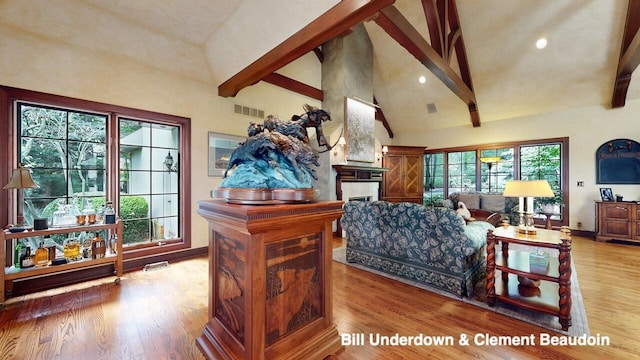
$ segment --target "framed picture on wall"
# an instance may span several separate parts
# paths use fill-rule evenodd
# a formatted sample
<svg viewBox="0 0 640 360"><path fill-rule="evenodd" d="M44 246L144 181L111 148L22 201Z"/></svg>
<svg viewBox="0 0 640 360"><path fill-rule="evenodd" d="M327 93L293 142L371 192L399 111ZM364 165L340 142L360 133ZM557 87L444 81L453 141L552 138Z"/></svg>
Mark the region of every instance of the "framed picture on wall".
<svg viewBox="0 0 640 360"><path fill-rule="evenodd" d="M232 153L239 145L239 143L245 140L243 137L212 132L208 132L208 176L222 176L228 165Z"/></svg>
<svg viewBox="0 0 640 360"><path fill-rule="evenodd" d="M614 201L613 193L611 188L600 188L600 193L602 201L604 201L609 202Z"/></svg>
<svg viewBox="0 0 640 360"><path fill-rule="evenodd" d="M371 105L361 101L346 97L345 100L345 121L346 145L345 152L349 161L367 162L371 163L375 162L375 107Z"/></svg>

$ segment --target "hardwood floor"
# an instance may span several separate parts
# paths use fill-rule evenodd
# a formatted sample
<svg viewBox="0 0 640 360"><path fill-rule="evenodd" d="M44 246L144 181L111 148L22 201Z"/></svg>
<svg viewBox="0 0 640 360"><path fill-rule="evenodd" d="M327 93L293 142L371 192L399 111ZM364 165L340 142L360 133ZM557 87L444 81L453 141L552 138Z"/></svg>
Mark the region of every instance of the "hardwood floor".
<svg viewBox="0 0 640 360"><path fill-rule="evenodd" d="M454 346L347 346L332 359L453 359L468 358L493 359L580 359L591 358L624 359L636 358L640 352L640 313L637 308L640 291L640 246L597 242L590 239L574 237L572 255L577 271L592 335L609 336L611 346L499 346L457 345L460 335L488 334L498 336L534 335L536 342L543 330L538 327L374 275L333 261L334 314L339 331L344 334L357 333L389 335L408 335L451 336L457 340ZM207 259L199 258L170 264L168 268L147 272L140 271L126 274L119 285L113 284L113 277L35 294L8 299L0 313L0 359L203 359L195 343L207 318ZM340 238L332 246L341 246Z"/></svg>

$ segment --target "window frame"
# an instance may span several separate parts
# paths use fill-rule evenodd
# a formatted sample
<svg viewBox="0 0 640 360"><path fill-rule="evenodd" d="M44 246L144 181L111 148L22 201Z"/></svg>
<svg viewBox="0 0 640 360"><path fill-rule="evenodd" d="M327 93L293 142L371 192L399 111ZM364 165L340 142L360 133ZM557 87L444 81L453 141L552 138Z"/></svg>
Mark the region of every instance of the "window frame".
<svg viewBox="0 0 640 360"><path fill-rule="evenodd" d="M17 137L18 123L14 121L16 114L15 102L24 102L82 112L93 112L107 115L106 183L105 190L106 197L113 199L115 208L119 208L119 152L119 137L118 128L119 118L136 119L142 121L179 127L180 144L179 149L180 166L179 183L188 185L180 187L179 227L182 231L179 238L162 242L161 246L156 242L151 242L142 246L127 247L123 252L124 260L172 252L191 248L191 186L191 167L190 162L191 131L189 118L81 99L4 86L0 86L0 121L0 132L8 135L0 137L0 149L6 150L0 156L1 163L6 165L0 167L0 178L9 178L18 161L18 150ZM0 191L0 223L3 227L8 224L10 218L15 218L16 198L15 192Z"/></svg>
<svg viewBox="0 0 640 360"><path fill-rule="evenodd" d="M483 151L513 148L513 179L520 179L520 147L526 146L556 144L560 144L561 148L560 162L561 160L560 177L561 184L560 188L562 192L563 202L563 206L560 207L561 211L561 219L554 219L553 217L551 222L553 227L567 226L569 222L569 138L566 137L539 139L475 145L458 147L431 149L425 150L425 154L429 154L444 153L444 175L445 179L443 192L443 196L446 200L450 194L448 181L449 177L448 160L448 154L456 152L476 151L476 178L475 191L481 191L482 172L486 165L481 162L480 158ZM537 225L542 225L545 223L544 217L534 219Z"/></svg>

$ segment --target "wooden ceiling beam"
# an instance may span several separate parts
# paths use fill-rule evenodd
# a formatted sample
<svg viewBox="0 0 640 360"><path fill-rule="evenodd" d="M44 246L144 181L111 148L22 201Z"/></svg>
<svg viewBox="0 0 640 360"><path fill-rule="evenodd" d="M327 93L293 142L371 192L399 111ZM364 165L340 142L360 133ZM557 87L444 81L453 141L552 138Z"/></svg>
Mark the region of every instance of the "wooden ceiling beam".
<svg viewBox="0 0 640 360"><path fill-rule="evenodd" d="M629 0L627 15L618 65L612 98L612 108L622 107L625 105L628 88L631 80L633 71L640 65L640 0Z"/></svg>
<svg viewBox="0 0 640 360"><path fill-rule="evenodd" d="M446 0L422 0L422 5L428 28L430 37L430 46L442 57L446 59L448 52L446 48L447 40L444 34L446 33L446 11L444 11L446 4Z"/></svg>
<svg viewBox="0 0 640 360"><path fill-rule="evenodd" d="M261 80L269 83L283 88L303 95L321 101L323 100L323 91L321 90L296 80L277 73L271 73Z"/></svg>
<svg viewBox="0 0 640 360"><path fill-rule="evenodd" d="M393 138L394 136L393 132L382 110L374 95L373 101L374 99L374 105L376 105L375 110L375 119L382 122L382 123L384 127L387 131L390 138Z"/></svg>
<svg viewBox="0 0 640 360"><path fill-rule="evenodd" d="M254 84L308 52L313 50L327 41L334 38L354 26L370 18L382 9L393 4L396 0L342 0L326 12L257 60L218 86L218 96L229 97L235 96L243 88Z"/></svg>
<svg viewBox="0 0 640 360"><path fill-rule="evenodd" d="M424 65L437 77L467 105L470 111L470 119L474 127L480 126L480 122L475 95L472 89L454 70L443 57L439 55L401 13L394 6L390 6L381 10L379 16L374 20L378 25L419 61Z"/></svg>
<svg viewBox="0 0 640 360"><path fill-rule="evenodd" d="M459 17L455 0L446 0L450 2L447 8L450 32L450 36L449 36L451 47L455 49L460 75L467 86L474 92L474 89L467 58L465 46L459 21ZM475 127L479 125L479 117L478 120L478 125L474 124ZM472 115L472 123L473 121L473 113Z"/></svg>
<svg viewBox="0 0 640 360"><path fill-rule="evenodd" d="M313 50L313 51L321 64L322 63L324 62L324 55L322 50L321 47L315 47Z"/></svg>

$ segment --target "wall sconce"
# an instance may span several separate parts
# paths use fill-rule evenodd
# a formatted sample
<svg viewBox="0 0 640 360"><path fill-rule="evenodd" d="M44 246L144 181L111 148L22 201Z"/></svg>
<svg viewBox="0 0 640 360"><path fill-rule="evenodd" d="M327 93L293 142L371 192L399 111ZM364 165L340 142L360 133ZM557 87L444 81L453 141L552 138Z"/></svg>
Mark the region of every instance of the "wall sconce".
<svg viewBox="0 0 640 360"><path fill-rule="evenodd" d="M383 145L380 152L376 152L377 157L377 161L381 161L382 157L384 157L388 152L388 146L385 145L384 147Z"/></svg>
<svg viewBox="0 0 640 360"><path fill-rule="evenodd" d="M344 153L344 146L346 145L346 141L344 137L341 136L338 141L337 145L341 147ZM338 155L338 151L336 147L334 147L333 152L334 156L336 156Z"/></svg>

